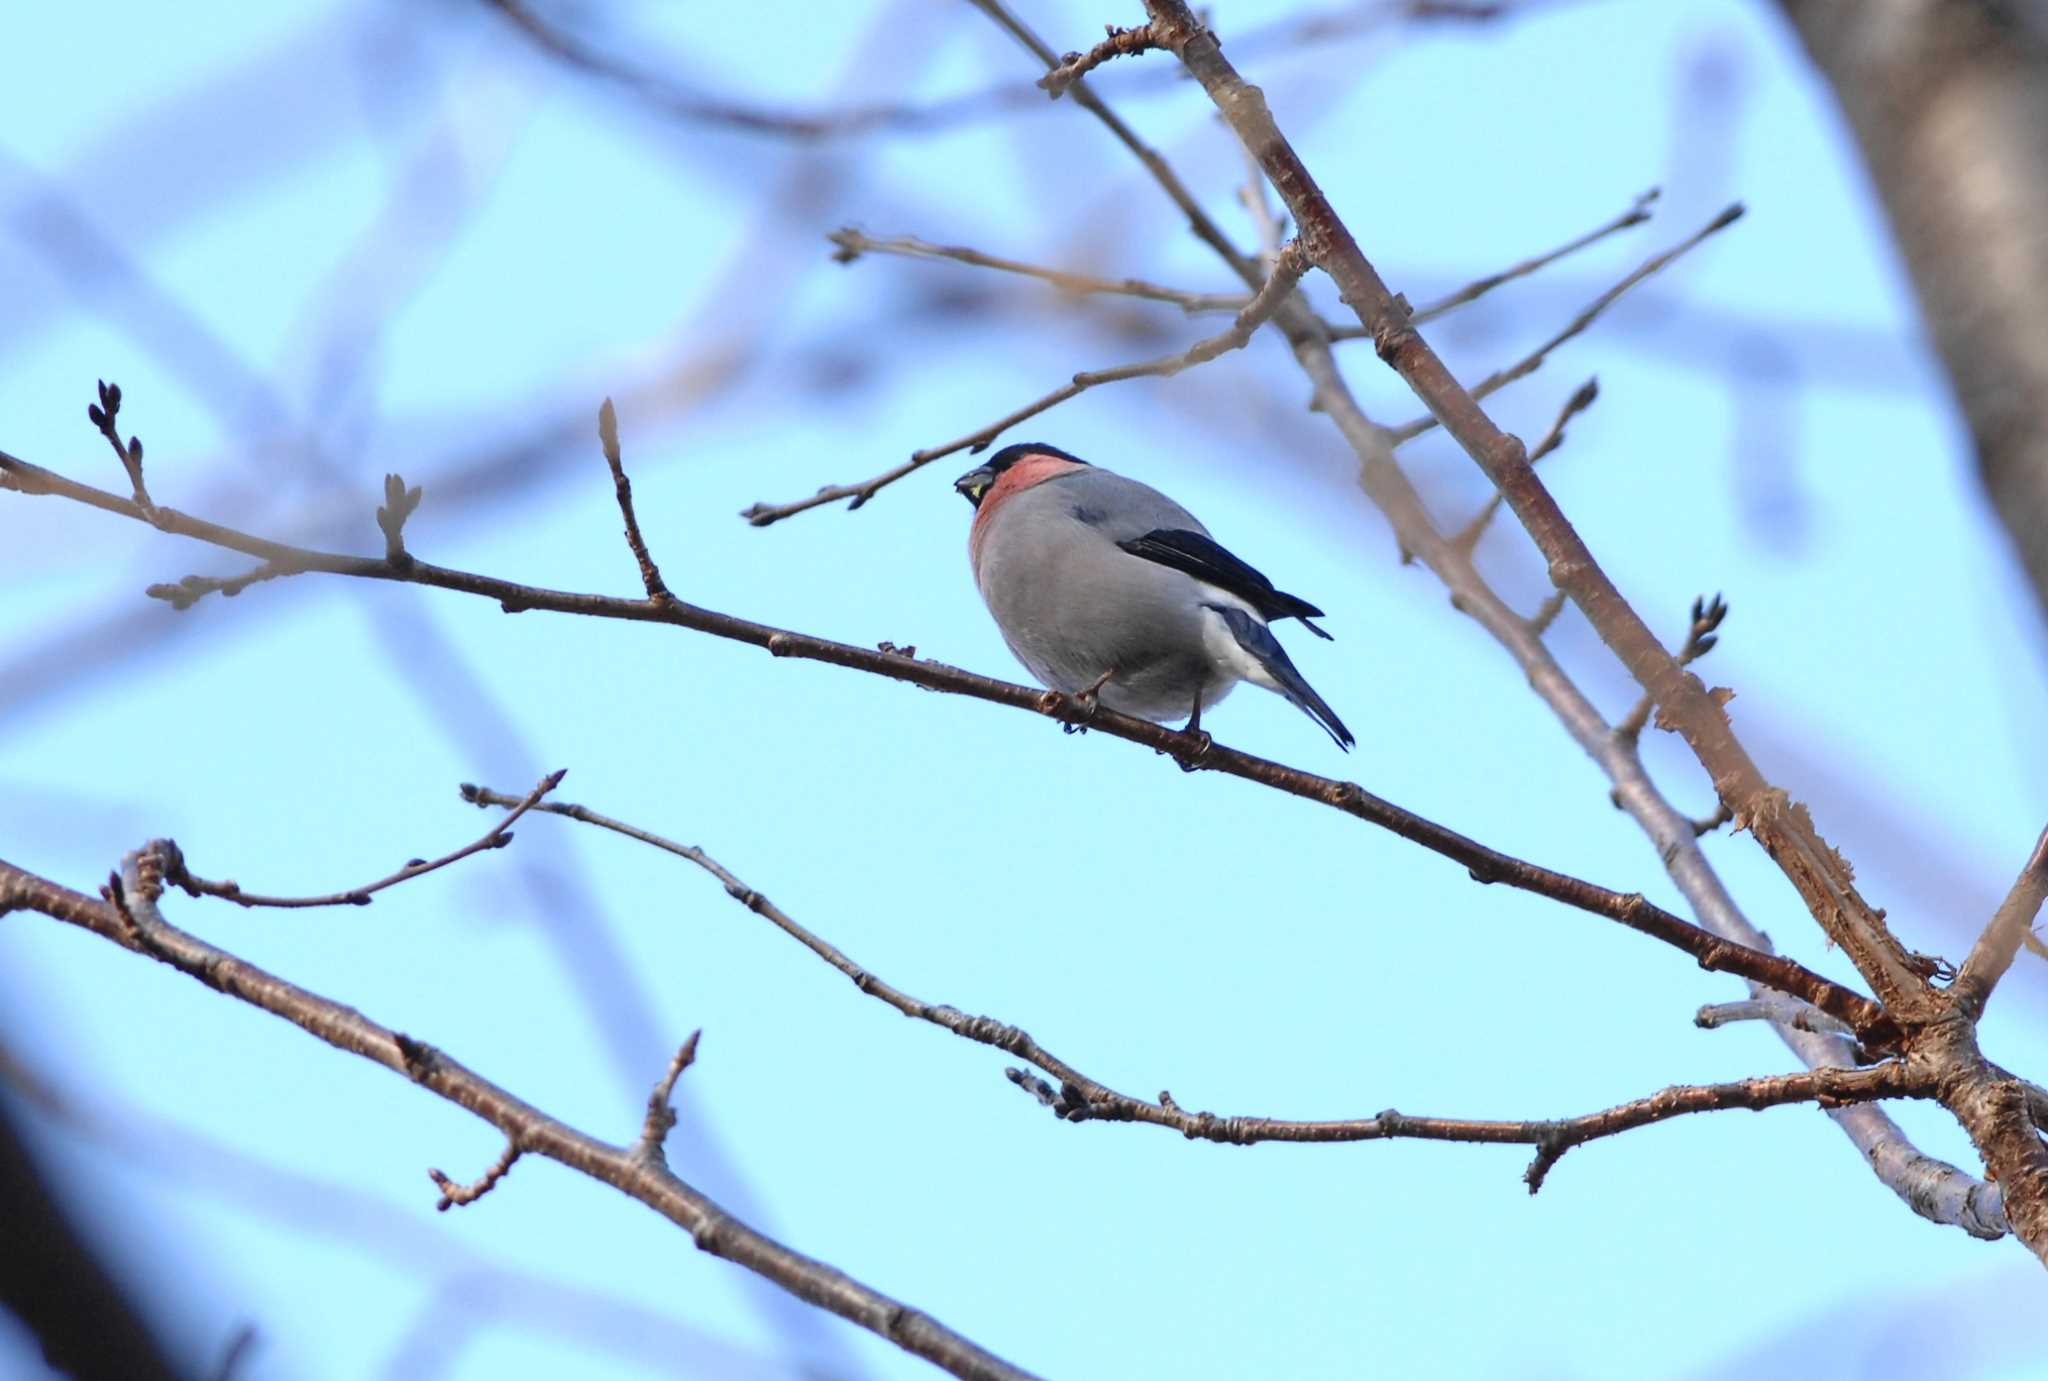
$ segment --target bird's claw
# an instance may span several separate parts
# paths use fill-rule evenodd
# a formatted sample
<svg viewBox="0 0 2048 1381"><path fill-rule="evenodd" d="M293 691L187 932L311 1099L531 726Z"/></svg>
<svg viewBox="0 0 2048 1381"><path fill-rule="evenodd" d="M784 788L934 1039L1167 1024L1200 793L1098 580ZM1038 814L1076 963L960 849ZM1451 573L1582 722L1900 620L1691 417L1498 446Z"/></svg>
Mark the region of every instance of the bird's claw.
<svg viewBox="0 0 2048 1381"><path fill-rule="evenodd" d="M1195 746L1187 753L1174 753L1174 759L1183 772L1194 772L1202 768L1213 746L1213 737L1205 730L1182 731L1182 738L1193 742Z"/></svg>

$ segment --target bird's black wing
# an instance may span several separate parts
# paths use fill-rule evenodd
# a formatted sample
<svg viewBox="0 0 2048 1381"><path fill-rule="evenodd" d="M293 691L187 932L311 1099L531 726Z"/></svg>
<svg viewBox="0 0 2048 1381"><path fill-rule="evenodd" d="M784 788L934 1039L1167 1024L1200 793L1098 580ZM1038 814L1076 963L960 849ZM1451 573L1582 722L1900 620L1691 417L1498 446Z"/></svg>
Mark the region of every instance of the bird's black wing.
<svg viewBox="0 0 2048 1381"><path fill-rule="evenodd" d="M1331 635L1307 620L1324 615L1320 609L1299 598L1276 589L1270 579L1206 535L1186 529L1156 529L1144 535L1116 543L1129 554L1176 569L1245 600L1267 620L1289 617L1298 618L1317 635L1327 639Z"/></svg>

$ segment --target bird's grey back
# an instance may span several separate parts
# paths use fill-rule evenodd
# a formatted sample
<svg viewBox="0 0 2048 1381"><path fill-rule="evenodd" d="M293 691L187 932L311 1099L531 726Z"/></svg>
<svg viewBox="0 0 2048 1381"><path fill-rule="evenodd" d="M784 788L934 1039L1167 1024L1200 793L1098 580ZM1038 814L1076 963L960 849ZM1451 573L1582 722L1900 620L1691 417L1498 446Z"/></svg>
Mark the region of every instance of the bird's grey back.
<svg viewBox="0 0 2048 1381"><path fill-rule="evenodd" d="M1207 529L1182 507L1163 494L1142 483L1105 470L1089 467L1056 477L1016 496L1015 503L1034 499L1036 504L1064 506L1073 517L1101 531L1111 543L1138 538L1156 530L1188 530L1207 535Z"/></svg>

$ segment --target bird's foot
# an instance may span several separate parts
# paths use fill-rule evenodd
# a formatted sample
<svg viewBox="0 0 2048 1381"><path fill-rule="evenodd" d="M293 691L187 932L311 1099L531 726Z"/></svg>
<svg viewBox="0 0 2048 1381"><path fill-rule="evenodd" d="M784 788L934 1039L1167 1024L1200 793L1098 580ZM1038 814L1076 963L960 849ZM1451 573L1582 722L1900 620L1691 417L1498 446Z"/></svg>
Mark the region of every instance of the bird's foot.
<svg viewBox="0 0 2048 1381"><path fill-rule="evenodd" d="M1193 772L1202 769L1213 746L1213 739L1207 731L1196 728L1182 730L1180 737L1191 746L1187 751L1173 753L1174 759L1183 772Z"/></svg>

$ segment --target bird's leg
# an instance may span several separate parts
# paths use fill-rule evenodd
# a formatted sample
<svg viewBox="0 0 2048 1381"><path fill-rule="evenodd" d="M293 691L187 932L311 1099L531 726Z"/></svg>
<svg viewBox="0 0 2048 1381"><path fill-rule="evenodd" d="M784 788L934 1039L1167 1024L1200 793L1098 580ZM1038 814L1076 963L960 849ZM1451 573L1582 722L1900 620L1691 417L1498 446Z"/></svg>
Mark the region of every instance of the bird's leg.
<svg viewBox="0 0 2048 1381"><path fill-rule="evenodd" d="M1116 674L1113 667L1097 678L1085 689L1072 695L1072 700L1080 707L1082 718L1078 723L1062 723L1063 733L1085 732L1088 722L1092 720L1099 706L1099 693Z"/></svg>
<svg viewBox="0 0 2048 1381"><path fill-rule="evenodd" d="M1203 693L1207 686L1198 686L1195 693L1190 719L1182 732L1184 736L1195 742L1193 750L1186 756L1176 755L1176 761L1185 773L1198 770L1213 744L1213 739L1208 733L1200 729L1200 715Z"/></svg>

